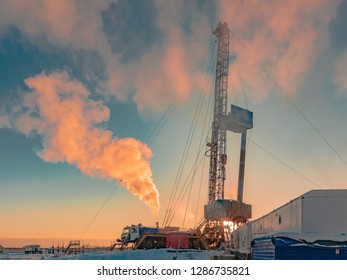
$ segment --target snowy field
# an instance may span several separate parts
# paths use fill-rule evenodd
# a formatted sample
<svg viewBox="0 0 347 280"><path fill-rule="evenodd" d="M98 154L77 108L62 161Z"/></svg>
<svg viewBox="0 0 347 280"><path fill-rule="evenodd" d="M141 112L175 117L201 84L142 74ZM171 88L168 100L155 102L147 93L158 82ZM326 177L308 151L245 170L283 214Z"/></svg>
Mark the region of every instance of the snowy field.
<svg viewBox="0 0 347 280"><path fill-rule="evenodd" d="M171 249L166 248L164 249L142 250L107 251L101 252L91 252L74 255L28 255L16 253L4 253L0 254L0 260L21 259L26 260L30 259L37 260L209 260L214 258L214 256L219 256L225 251L213 251L195 250L189 249L185 250Z"/></svg>
<svg viewBox="0 0 347 280"><path fill-rule="evenodd" d="M0 260L32 260L43 259L44 257L45 256L40 254L34 255L29 255L22 253L1 253L0 256Z"/></svg>

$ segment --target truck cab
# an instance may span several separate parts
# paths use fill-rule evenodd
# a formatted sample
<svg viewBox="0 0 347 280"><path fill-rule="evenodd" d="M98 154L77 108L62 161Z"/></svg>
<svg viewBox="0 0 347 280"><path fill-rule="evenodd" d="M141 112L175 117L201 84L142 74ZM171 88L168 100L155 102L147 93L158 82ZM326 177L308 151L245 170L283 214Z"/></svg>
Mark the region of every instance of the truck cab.
<svg viewBox="0 0 347 280"><path fill-rule="evenodd" d="M133 225L124 227L121 235L121 239L120 241L124 243L130 243L135 242L144 234L158 234L159 230L159 228L158 227L152 228L154 227L147 227L143 226L140 224L136 225Z"/></svg>
<svg viewBox="0 0 347 280"><path fill-rule="evenodd" d="M124 227L121 236L121 241L124 243L133 242L139 238L140 236L140 226L138 225L130 225L132 226L128 226Z"/></svg>

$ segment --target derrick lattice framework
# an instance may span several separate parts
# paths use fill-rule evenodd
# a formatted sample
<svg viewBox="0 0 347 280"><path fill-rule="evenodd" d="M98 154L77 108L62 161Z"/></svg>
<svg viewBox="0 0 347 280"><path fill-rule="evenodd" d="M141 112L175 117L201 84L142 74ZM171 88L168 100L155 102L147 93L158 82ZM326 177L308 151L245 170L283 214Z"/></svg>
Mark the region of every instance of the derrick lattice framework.
<svg viewBox="0 0 347 280"><path fill-rule="evenodd" d="M217 38L217 52L216 71L215 88L214 111L214 117L212 125L212 134L210 146L211 152L210 156L209 177L209 204L219 199L224 199L225 166L227 157L226 156L226 129L224 124L223 126L227 112L228 75L229 61L229 37L230 31L227 24L220 22L213 33Z"/></svg>
<svg viewBox="0 0 347 280"><path fill-rule="evenodd" d="M212 124L212 134L210 143L207 143L210 153L208 204L204 206L204 218L198 228L204 228L201 237L201 244L206 248L219 248L222 243L228 247L231 243L230 241L232 228L230 227L228 221L239 225L246 222L251 216L251 206L242 202L243 190L243 184L245 165L246 137L246 131L253 127L253 113L249 111L233 105L231 105L231 110L227 113L228 72L229 64L229 38L230 32L227 23L219 22L217 28L212 32L217 38L217 55L215 85L214 112L214 116ZM242 134L242 139L240 155L239 183L238 188L238 200L225 199L224 194L224 186L226 175L226 171L225 166L227 162L226 149L226 134L227 130L233 132Z"/></svg>

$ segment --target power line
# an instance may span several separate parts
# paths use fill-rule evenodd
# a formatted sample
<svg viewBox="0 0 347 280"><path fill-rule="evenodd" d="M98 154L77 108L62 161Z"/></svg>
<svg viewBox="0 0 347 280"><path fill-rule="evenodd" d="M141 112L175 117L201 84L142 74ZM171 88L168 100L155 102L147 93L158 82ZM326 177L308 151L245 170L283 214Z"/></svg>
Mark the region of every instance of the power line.
<svg viewBox="0 0 347 280"><path fill-rule="evenodd" d="M157 135L161 129L170 117L174 110L176 106L176 103L178 96L176 95L171 102L169 106L165 112L163 114L161 118L151 133L147 138L146 141L147 144L150 144ZM206 55L208 53L209 47L210 46L207 46L202 55L194 66L192 70L189 75L190 80L193 76L197 70L201 65L203 63L203 59Z"/></svg>
<svg viewBox="0 0 347 280"><path fill-rule="evenodd" d="M172 202L175 198L182 175L183 169L184 169L187 157L192 141L193 136L194 134L196 121L195 120L198 116L198 114L200 114L202 94L201 94L198 101L194 114L193 120L190 128L188 136L182 156L179 167L171 194L168 206L167 216L169 217L171 214L172 209L171 206ZM165 215L163 224L165 221L166 215Z"/></svg>
<svg viewBox="0 0 347 280"><path fill-rule="evenodd" d="M329 147L340 159L346 166L347 164L347 163L343 157L340 154L328 141L323 135L313 124L306 116L291 99L282 89L274 79L269 73L263 66L258 64L260 68L274 85L277 89L278 91L294 108L302 117L317 134ZM244 49L247 50L245 46L235 33L231 32L231 33L237 40Z"/></svg>
<svg viewBox="0 0 347 280"><path fill-rule="evenodd" d="M200 200L201 191L203 176L205 169L205 161L206 157L204 155L203 162L203 166L202 166L200 179L199 188L198 194L196 207L195 214L195 219L194 224L196 224L196 220L198 211L198 208ZM215 88L211 87L211 91L209 101L209 103L207 107L207 111L204 122L204 127L205 129L206 117L208 117L209 121L209 123L211 123L213 107L212 96L213 98L214 89ZM208 136L207 134L206 139ZM204 131L203 132L204 134Z"/></svg>
<svg viewBox="0 0 347 280"><path fill-rule="evenodd" d="M195 178L193 177L189 180L190 177L194 168L194 165L200 166L205 156L201 154L201 158L198 162L197 160L199 159L196 159L188 175L179 195L173 208L172 214L171 215L169 220L168 218L166 225L170 225L175 215L179 205L180 205L184 197L184 196L188 189L189 188L185 186L188 184L190 184L190 182ZM197 165L196 163L197 161Z"/></svg>
<svg viewBox="0 0 347 280"><path fill-rule="evenodd" d="M266 70L261 66L261 68L268 77L270 79L281 94L283 96L287 99L287 100L296 110L304 119L311 127L323 140L334 152L343 162L346 166L347 164L347 163L343 158L337 151L327 140L312 123L296 105L289 97L287 94L285 94L281 88Z"/></svg>
<svg viewBox="0 0 347 280"><path fill-rule="evenodd" d="M152 144L151 143L158 134L161 129L167 121L173 112L175 108L176 105L177 95L172 101L170 105L164 113L155 127L152 131L152 133L147 138L145 142L148 144Z"/></svg>
<svg viewBox="0 0 347 280"><path fill-rule="evenodd" d="M193 186L194 179L198 168L197 165L197 161L199 157L200 153L200 148L198 148L195 164L194 162L194 171L192 176L193 176L191 181L190 186L188 198L186 204L186 208L183 221L182 227L183 229L184 225L188 208L190 200L191 193ZM211 92L208 104L206 108L206 111L204 119L203 128L201 134L199 143L198 147L200 147L202 146L203 138L205 133L205 129L206 127L208 114L210 105L212 102L212 98L213 94ZM199 196L200 196L200 192L201 186L200 184L199 192ZM211 73L212 75L213 68L212 66L211 69ZM211 90L213 87L211 83L211 85Z"/></svg>
<svg viewBox="0 0 347 280"><path fill-rule="evenodd" d="M149 136L147 138L145 143L150 144L154 139L167 121L173 112L175 108L176 105L177 95L171 102L169 106L162 116L157 124L154 128ZM82 234L80 238L82 238L89 229L94 222L97 217L101 212L106 204L109 200L117 188L117 184L116 186L105 200L85 230ZM204 52L204 53L199 59L198 63L195 64L190 74L190 78L191 78L203 61L203 59L208 51L209 50L209 46L207 46Z"/></svg>
<svg viewBox="0 0 347 280"><path fill-rule="evenodd" d="M182 188L181 189L175 202L171 199L174 199L176 195L178 189L179 183L176 184L176 180L174 185L172 195L170 199L167 212L166 212L163 224L164 225L170 224L176 212L176 206L180 204L182 200L181 196L185 186L192 171L197 162L198 156L197 158ZM214 48L211 53L211 57L209 65L209 70L206 74L205 77L198 104L197 103L196 113L198 109L198 116L195 114L192 122L192 126L194 125L193 133L194 133L198 118L200 114L203 102L200 103L201 96L205 97L204 91L207 86L212 75L213 70L213 58ZM201 144L202 138L200 140L198 155L200 154L202 148ZM191 143L193 135L190 132L187 141L190 139L190 143ZM209 104L211 104L212 94L210 94ZM204 124L206 123L206 118L208 114L206 112ZM188 154L187 150L184 161L185 161ZM179 176L181 177L183 168L182 168ZM184 195L187 189L186 189L183 194ZM189 151L190 145L189 145L188 149ZM180 202L178 202L180 198ZM210 112L212 111L207 111ZM204 127L205 129L205 124Z"/></svg>
<svg viewBox="0 0 347 280"><path fill-rule="evenodd" d="M194 170L194 166L197 166L197 168L199 167L201 163L205 158L205 154L200 155L201 152L204 146L205 145L201 145L197 154L201 156L201 158L198 162L198 156L192 166L192 167L189 172L187 177L182 187L175 204L173 207L173 209L171 217L167 224L170 224L172 221L175 215L175 213L178 207L181 203L185 194L188 189L189 188L185 186L190 183L191 183L194 178L194 176L192 176L191 180L190 178L193 170ZM206 138L208 138L211 132L212 128L211 127ZM210 113L210 117L212 117L211 115Z"/></svg>
<svg viewBox="0 0 347 280"><path fill-rule="evenodd" d="M118 186L116 185L113 189L109 195L103 203L91 221L86 228L85 231L81 234L80 239L82 238L89 229L94 222L97 217L103 209L106 204L116 190Z"/></svg>
<svg viewBox="0 0 347 280"><path fill-rule="evenodd" d="M256 143L248 137L249 142L250 142L269 155L294 172L312 184L320 188L322 188L321 186L314 182L310 179L308 178L298 171L282 160L267 150Z"/></svg>
<svg viewBox="0 0 347 280"><path fill-rule="evenodd" d="M209 68L206 73L203 85L196 108L194 114L191 126L189 132L188 136L182 156L179 167L174 184L170 197L168 205L164 218L163 223L163 227L167 224L172 214L174 202L176 195L180 182L188 154L192 141L196 127L198 118L199 118L203 103L205 96L204 92L210 78L210 73L213 69L212 64L213 66L213 55L214 49L213 49L208 67ZM182 189L179 194L180 197Z"/></svg>

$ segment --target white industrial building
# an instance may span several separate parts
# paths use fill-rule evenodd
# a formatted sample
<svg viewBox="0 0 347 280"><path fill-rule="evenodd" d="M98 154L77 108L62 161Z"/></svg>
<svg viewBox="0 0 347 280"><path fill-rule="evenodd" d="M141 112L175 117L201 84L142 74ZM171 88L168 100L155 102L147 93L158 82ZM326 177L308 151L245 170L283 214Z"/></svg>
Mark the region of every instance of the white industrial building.
<svg viewBox="0 0 347 280"><path fill-rule="evenodd" d="M233 232L232 245L238 252L245 254L250 254L251 250L251 242L253 238L260 235L279 232L298 233L315 233L331 235L332 234L340 234L347 233L347 189L331 189L327 190L313 190L306 193L262 217L248 223Z"/></svg>

